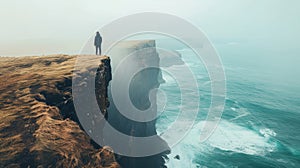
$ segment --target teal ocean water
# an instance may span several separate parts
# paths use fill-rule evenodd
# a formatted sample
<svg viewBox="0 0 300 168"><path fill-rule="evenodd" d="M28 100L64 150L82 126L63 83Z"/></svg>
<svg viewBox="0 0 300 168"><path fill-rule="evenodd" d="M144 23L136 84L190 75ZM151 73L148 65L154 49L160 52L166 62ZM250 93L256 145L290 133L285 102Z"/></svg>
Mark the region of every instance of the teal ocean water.
<svg viewBox="0 0 300 168"><path fill-rule="evenodd" d="M299 68L299 58L292 54L286 56L276 51L265 53L258 48L255 49L259 54L252 50L247 49L240 45L236 44L230 44L227 46L224 45L216 46L222 60L225 71L227 89L225 107L221 120L217 128L212 135L207 141L200 143L199 138L201 131L210 103L211 93L209 77L202 63L190 49L186 48L176 49L181 54L182 59L190 68L194 75L199 85L200 99L196 97L191 96L191 101L200 101L200 109L195 123L183 140L171 147L172 151L167 162L167 166L172 168L181 167L252 167L300 167L300 97L299 93L300 89ZM180 103L180 88L177 83L175 77L163 71L164 82L159 88L166 96L167 100L163 111L160 115L157 122L157 129L159 133L165 132L178 117L180 106L186 106ZM174 71L178 70L177 75L184 77L184 74L180 74L181 65L174 65L167 68L173 68ZM197 108L188 105L188 109ZM180 158L173 158L178 154ZM160 102L158 94L158 107Z"/></svg>

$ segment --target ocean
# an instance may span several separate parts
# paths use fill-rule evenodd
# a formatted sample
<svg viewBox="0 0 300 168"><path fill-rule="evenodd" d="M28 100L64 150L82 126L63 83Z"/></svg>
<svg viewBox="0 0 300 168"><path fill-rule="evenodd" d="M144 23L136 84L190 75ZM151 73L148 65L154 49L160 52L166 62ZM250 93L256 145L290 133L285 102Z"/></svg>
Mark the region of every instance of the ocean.
<svg viewBox="0 0 300 168"><path fill-rule="evenodd" d="M220 121L217 128L210 137L206 141L201 143L199 139L203 125L205 122L208 109L210 105L211 97L210 79L203 64L191 49L187 47L170 47L180 53L183 61L191 70L198 84L199 97L190 95L191 101L200 101L200 106L199 111L194 124L191 129L186 131L186 136L171 148L171 153L167 161L166 165L171 168L192 167L190 168L211 167L215 168L222 167L253 167L257 168L264 167L300 167L300 96L299 61L297 54L292 52L284 53L279 49L268 50L259 45L239 44L230 43L230 44L215 45L222 61L226 77L226 92L225 107ZM163 134L174 122L178 122L178 115L182 106L186 106L186 109L198 108L187 104L181 104L181 89L177 82L176 77L184 78L186 74L182 74L181 69L183 65L174 65L162 69L162 74L165 82L160 85L157 100L159 115L156 126L159 134ZM169 68L177 74L172 74L168 73ZM165 46L160 46L158 41L157 47L167 48ZM186 82L191 81L186 78Z"/></svg>

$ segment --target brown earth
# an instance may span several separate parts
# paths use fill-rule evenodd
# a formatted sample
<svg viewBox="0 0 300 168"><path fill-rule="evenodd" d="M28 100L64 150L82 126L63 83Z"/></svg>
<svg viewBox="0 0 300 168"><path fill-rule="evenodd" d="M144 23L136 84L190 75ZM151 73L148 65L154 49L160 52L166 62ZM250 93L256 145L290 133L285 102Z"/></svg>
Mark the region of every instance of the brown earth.
<svg viewBox="0 0 300 168"><path fill-rule="evenodd" d="M0 167L100 167L120 167L115 160L114 155L109 147L102 148L98 148L93 145L88 135L81 129L75 114L72 99L72 74L76 57L77 56L57 55L52 56L34 57L4 57L0 58ZM101 57L101 60L110 59L107 57Z"/></svg>

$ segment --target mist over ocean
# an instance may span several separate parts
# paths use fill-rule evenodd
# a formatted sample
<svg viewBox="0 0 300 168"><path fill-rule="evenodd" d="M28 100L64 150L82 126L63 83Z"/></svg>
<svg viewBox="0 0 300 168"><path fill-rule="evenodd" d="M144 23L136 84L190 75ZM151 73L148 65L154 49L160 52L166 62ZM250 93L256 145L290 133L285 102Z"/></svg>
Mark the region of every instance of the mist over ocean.
<svg viewBox="0 0 300 168"><path fill-rule="evenodd" d="M168 46L158 40L157 47L165 48L178 51L181 55L184 62L189 66L195 77L199 85L200 99L200 107L197 119L193 127L188 133L186 137L176 145L172 147L172 152L167 163L168 167L266 167L300 167L300 135L299 131L300 125L300 97L299 58L296 51L291 49L290 52L282 52L290 50L285 48L268 47L258 44L223 43L215 44L216 49L220 56L225 70L227 90L226 101L222 118L217 128L210 138L203 143L199 143L199 138L206 116L210 103L211 94L210 81L209 77L203 64L193 52L192 50L187 47L178 45L175 42ZM156 127L159 133L163 133L177 119L181 104L180 99L180 88L173 77L169 74L163 71L163 76L165 83L161 84L159 89L165 93L167 100L164 108L164 112L159 116ZM176 75L184 77L180 70L182 65L174 65L170 67L179 74ZM158 108L162 109L163 104L160 105L160 94L158 94ZM195 101L195 97L191 96L191 101ZM178 154L180 158L174 158ZM187 106L191 109L196 107Z"/></svg>

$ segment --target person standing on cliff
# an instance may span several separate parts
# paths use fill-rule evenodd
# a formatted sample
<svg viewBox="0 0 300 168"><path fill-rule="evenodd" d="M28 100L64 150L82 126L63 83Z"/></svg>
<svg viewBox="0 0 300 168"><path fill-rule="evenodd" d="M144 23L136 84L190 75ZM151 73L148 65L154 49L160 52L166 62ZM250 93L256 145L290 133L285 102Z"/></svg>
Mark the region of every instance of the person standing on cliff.
<svg viewBox="0 0 300 168"><path fill-rule="evenodd" d="M102 38L99 32L96 32L96 35L94 41L94 45L96 48L96 55L99 55L97 54L101 55L101 50Z"/></svg>

